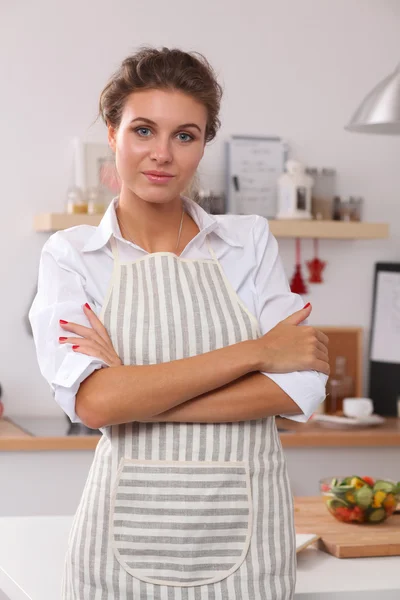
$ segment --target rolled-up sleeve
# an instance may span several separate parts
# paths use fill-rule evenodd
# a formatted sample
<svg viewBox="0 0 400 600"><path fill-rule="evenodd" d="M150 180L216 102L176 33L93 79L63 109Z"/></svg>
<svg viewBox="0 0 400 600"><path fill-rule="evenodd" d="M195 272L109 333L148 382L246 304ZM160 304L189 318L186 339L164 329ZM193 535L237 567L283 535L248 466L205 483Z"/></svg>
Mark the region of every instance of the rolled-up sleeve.
<svg viewBox="0 0 400 600"><path fill-rule="evenodd" d="M302 308L304 304L300 296L291 292L279 254L277 241L270 231L268 221L262 217L257 217L253 230L256 264L254 278L258 320L263 336L281 321ZM324 399L326 395L326 383L328 378L325 374L315 371L298 371L289 373L269 373L263 372L263 374L273 380L299 407L303 414L284 414L278 415L299 422L306 422Z"/></svg>
<svg viewBox="0 0 400 600"><path fill-rule="evenodd" d="M73 422L82 422L75 412L75 400L81 382L96 370L109 365L100 359L73 352L70 344L59 344L58 337L70 335L62 330L59 324L60 319L91 327L83 311L83 304L91 301L85 290L85 277L80 265L79 253L65 240L54 234L43 247L40 260L37 293L29 312L29 319L32 329L40 371L51 387L55 400Z"/></svg>

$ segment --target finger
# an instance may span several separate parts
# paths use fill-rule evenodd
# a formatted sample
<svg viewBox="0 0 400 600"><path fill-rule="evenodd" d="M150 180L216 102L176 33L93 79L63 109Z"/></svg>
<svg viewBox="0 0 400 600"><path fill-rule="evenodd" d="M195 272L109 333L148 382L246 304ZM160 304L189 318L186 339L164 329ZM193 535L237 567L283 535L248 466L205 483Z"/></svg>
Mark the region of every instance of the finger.
<svg viewBox="0 0 400 600"><path fill-rule="evenodd" d="M310 303L307 303L303 308L298 311L297 311L282 321L285 323L294 325L298 325L306 319L310 314L312 310L312 307Z"/></svg>
<svg viewBox="0 0 400 600"><path fill-rule="evenodd" d="M74 333L82 337L82 338L91 340L100 344L106 349L107 345L102 337L95 331L91 327L87 327L82 325L70 322L64 322L60 320L60 325L63 330Z"/></svg>
<svg viewBox="0 0 400 600"><path fill-rule="evenodd" d="M324 360L318 359L316 359L313 366L313 369L324 374L329 376L330 372L330 368L329 363Z"/></svg>
<svg viewBox="0 0 400 600"><path fill-rule="evenodd" d="M73 345L79 344L85 339L81 337L65 337L61 336L63 337L59 337L59 343L62 344L75 344Z"/></svg>
<svg viewBox="0 0 400 600"><path fill-rule="evenodd" d="M322 343L322 342L318 341L316 343L316 348L321 352L328 357L329 355L327 347Z"/></svg>
<svg viewBox="0 0 400 600"><path fill-rule="evenodd" d="M86 341L84 341L79 344L73 346L72 349L74 352L87 355L92 357L97 358L103 361L109 366L112 362L111 357L104 352L103 348L96 344Z"/></svg>
<svg viewBox="0 0 400 600"><path fill-rule="evenodd" d="M315 332L318 340L326 346L330 345L329 344L329 340L328 336L321 331L317 329L316 328Z"/></svg>
<svg viewBox="0 0 400 600"><path fill-rule="evenodd" d="M111 341L110 340L108 333L106 329L103 324L98 317L91 308L87 302L83 307L84 312L88 319L94 331L103 339L107 342Z"/></svg>

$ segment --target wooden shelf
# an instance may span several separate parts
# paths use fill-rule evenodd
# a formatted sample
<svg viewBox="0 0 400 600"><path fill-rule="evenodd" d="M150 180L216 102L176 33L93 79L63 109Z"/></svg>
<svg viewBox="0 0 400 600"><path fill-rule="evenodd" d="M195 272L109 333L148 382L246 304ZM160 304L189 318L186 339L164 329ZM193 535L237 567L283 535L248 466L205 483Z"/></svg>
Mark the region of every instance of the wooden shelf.
<svg viewBox="0 0 400 600"><path fill-rule="evenodd" d="M34 229L38 232L52 232L65 229L76 226L85 224L94 226L98 226L103 215L74 214L52 213L47 213L45 214L40 214L35 216L34 221Z"/></svg>
<svg viewBox="0 0 400 600"><path fill-rule="evenodd" d="M277 237L282 238L309 238L332 239L383 239L389 237L389 225L384 223L350 222L309 220L269 220L271 232ZM37 215L34 220L34 229L38 232L52 232L83 224L98 226L103 215L48 213Z"/></svg>
<svg viewBox="0 0 400 600"><path fill-rule="evenodd" d="M383 239L389 237L389 225L385 223L351 222L316 220L269 220L271 232L277 237L298 238L343 239Z"/></svg>

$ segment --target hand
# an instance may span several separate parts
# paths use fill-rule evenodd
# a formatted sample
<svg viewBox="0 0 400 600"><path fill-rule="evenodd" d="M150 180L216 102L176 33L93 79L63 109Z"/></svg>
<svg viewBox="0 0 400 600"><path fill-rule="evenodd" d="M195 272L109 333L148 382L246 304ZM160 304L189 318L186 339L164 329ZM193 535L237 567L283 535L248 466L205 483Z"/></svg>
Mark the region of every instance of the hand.
<svg viewBox="0 0 400 600"><path fill-rule="evenodd" d="M307 326L299 326L311 313L312 308L309 303L302 309L294 313L279 323L265 335L255 341L258 346L258 356L261 366L260 371L275 373L285 373L306 370L315 370L330 375L328 348L329 339L324 333L313 327Z"/></svg>
<svg viewBox="0 0 400 600"><path fill-rule="evenodd" d="M60 321L60 325L63 330L74 333L82 337L60 337L59 342L63 344L73 344L72 349L77 352L101 359L111 367L120 366L123 364L115 351L106 329L97 316L91 309L89 304L84 304L83 310L92 327L90 328L77 324L69 322Z"/></svg>

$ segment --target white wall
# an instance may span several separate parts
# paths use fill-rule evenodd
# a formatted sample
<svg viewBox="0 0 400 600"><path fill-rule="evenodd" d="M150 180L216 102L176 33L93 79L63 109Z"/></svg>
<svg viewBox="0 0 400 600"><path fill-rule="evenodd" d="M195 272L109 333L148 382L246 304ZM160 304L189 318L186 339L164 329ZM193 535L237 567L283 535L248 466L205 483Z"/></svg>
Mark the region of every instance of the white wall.
<svg viewBox="0 0 400 600"><path fill-rule="evenodd" d="M204 182L218 190L223 188L223 140L231 134L278 134L288 139L294 156L313 166L334 166L339 174L339 193L362 195L366 200L365 220L390 221L392 237L389 241L365 242L321 242L320 257L328 261L325 285L314 286L308 298L314 305L312 324L358 325L369 329L374 261L400 259L400 138L355 135L342 129L367 91L394 68L399 60L400 1L394 0L247 0L206 0L196 3L185 0L155 1L130 0L89 2L38 0L31 3L0 3L0 37L4 51L0 54L2 142L0 146L2 209L0 244L1 308L0 381L4 389L6 413L60 414L37 367L33 343L22 324L35 283L40 250L47 236L32 231L34 213L62 210L72 168L71 138L77 135L89 141L104 140L105 131L101 124L92 127L101 88L122 59L143 43L172 46L204 52L216 69L225 87L221 132L205 156L201 170ZM288 277L293 273L294 241L279 242ZM312 244L307 240L303 245L303 260L311 258Z"/></svg>

